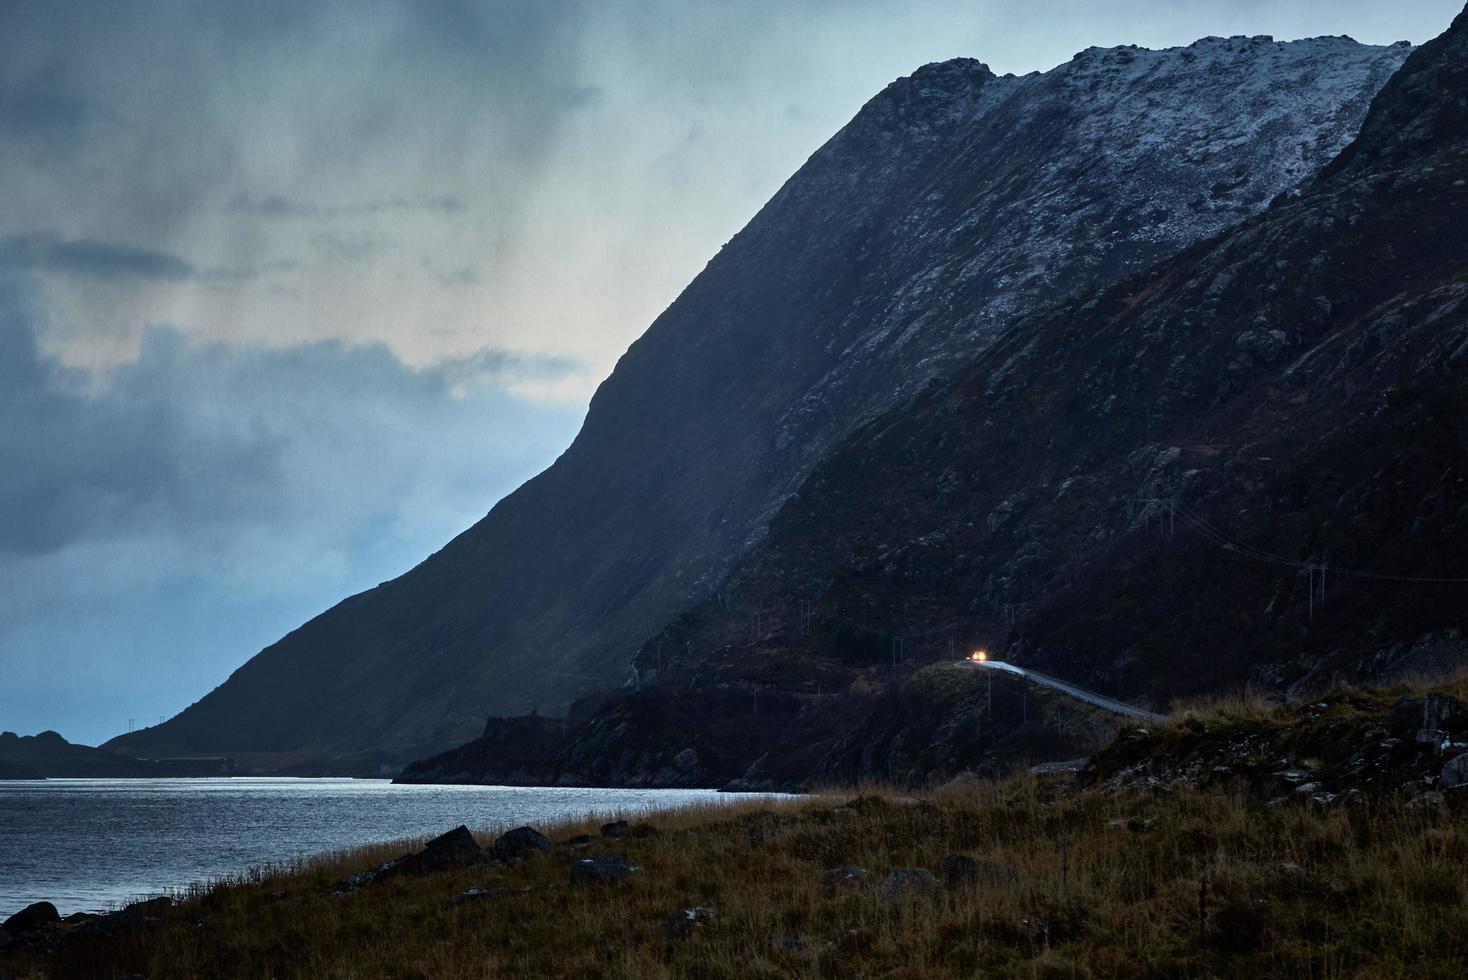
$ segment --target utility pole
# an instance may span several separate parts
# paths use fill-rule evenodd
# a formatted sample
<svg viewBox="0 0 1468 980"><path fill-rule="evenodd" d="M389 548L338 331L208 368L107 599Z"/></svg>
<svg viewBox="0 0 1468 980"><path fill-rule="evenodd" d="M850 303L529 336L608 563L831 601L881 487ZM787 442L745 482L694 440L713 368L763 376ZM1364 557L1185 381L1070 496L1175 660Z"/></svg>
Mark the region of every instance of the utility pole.
<svg viewBox="0 0 1468 980"><path fill-rule="evenodd" d="M1325 595L1326 573L1327 567L1325 563L1310 562L1306 565L1308 576L1309 602L1309 620L1313 625L1314 613L1317 604L1323 606Z"/></svg>
<svg viewBox="0 0 1468 980"><path fill-rule="evenodd" d="M1143 507L1142 517L1150 529L1152 516L1156 515L1160 532L1164 533L1167 538L1171 539L1175 533L1176 501L1151 497L1147 498L1133 498L1132 502Z"/></svg>

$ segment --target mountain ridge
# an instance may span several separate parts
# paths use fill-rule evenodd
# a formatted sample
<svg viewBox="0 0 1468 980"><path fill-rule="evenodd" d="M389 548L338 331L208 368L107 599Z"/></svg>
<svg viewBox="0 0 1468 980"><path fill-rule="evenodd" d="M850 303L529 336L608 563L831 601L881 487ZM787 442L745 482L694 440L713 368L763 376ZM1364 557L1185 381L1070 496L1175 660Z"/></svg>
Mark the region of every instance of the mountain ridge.
<svg viewBox="0 0 1468 980"><path fill-rule="evenodd" d="M980 681L942 665L980 644L1011 660L1144 705L1247 685L1304 698L1337 680L1378 683L1397 674L1448 672L1468 661L1461 599L1468 587L1468 476L1457 475L1468 456L1468 224L1468 71L1468 17L1461 17L1378 94L1361 136L1334 162L1263 212L1138 274L1018 321L968 366L865 424L826 454L731 577L727 597L694 607L638 653L642 689L588 704L569 730L513 754L494 751L495 720L482 739L408 768L404 781L508 780L774 789L822 783L928 783L965 771L996 772L1019 757L1074 758L1106 741L1086 711ZM737 738L700 719L700 710L743 722Z"/></svg>
<svg viewBox="0 0 1468 980"><path fill-rule="evenodd" d="M489 516L401 578L350 598L261 652L212 693L171 721L109 742L135 752L315 749L327 754L388 750L409 757L471 737L487 714L562 708L578 695L619 684L635 649L686 606L719 595L726 577L824 453L857 426L951 372L991 344L999 327L1076 289L1112 281L1254 214L1349 142L1370 99L1408 53L1332 38L1293 43L1237 37L1166 51L1096 48L1045 74L999 77L971 59L930 65L886 87L810 159L629 349L593 398L582 433L554 465L495 506Z"/></svg>

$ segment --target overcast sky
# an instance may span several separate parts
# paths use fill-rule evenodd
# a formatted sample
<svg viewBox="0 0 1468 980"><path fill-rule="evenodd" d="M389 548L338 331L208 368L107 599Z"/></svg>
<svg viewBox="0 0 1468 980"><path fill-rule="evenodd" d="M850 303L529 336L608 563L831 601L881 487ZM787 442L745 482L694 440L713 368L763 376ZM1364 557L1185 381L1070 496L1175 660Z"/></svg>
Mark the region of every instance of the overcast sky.
<svg viewBox="0 0 1468 980"><path fill-rule="evenodd" d="M1457 0L950 2L403 2L8 2L0 5L0 728L29 733L49 727L89 744L184 708L266 644L341 598L407 570L553 459L573 438L590 393L630 342L810 154L886 83L929 61L976 56L1001 73L1049 69L1090 44L1177 45L1209 34L1348 35L1373 43L1432 38L1461 7Z"/></svg>

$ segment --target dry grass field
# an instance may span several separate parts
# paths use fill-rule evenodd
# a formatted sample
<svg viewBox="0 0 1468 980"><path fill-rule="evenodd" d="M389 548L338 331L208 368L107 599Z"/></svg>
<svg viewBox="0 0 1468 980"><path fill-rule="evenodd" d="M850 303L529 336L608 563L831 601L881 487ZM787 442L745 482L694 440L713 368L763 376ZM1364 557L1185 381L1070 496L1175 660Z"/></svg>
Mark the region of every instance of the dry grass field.
<svg viewBox="0 0 1468 980"><path fill-rule="evenodd" d="M149 927L71 938L51 952L0 956L0 977L444 978L555 977L669 978L1248 977L1458 978L1468 973L1468 806L1422 806L1403 793L1383 794L1348 807L1262 801L1238 781L1203 790L1180 785L1079 786L1074 778L1021 775L999 783L969 783L915 795L878 788L665 812L621 839L602 838L592 825L541 827L557 846L517 864L491 863L421 876L402 876L338 894L338 881L404 852L404 841L256 873L187 895ZM1289 725L1292 710L1256 698L1180 708L1164 740L1198 731ZM571 862L610 851L641 869L622 880L588 885L571 882ZM1341 695L1341 710L1366 717L1404 693ZM497 897L455 901L470 887L509 889ZM897 889L888 880L897 869L927 869L934 878L909 873ZM826 873L850 865L867 872L857 881ZM579 849L565 842L579 834L592 835ZM692 922L680 910L711 909Z"/></svg>

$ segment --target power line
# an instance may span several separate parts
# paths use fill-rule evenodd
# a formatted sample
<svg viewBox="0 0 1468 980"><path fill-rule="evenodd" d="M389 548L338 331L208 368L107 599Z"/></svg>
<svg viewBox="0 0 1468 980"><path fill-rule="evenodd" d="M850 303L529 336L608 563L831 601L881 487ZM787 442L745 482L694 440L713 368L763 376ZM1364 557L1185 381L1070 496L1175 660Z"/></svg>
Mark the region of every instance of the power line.
<svg viewBox="0 0 1468 980"><path fill-rule="evenodd" d="M1468 577L1451 577L1396 575L1338 566L1317 560L1300 560L1277 554L1238 542L1198 513L1181 504L1175 504L1175 512L1184 524L1224 549L1254 560L1311 571L1312 577L1319 573L1320 589L1323 594L1325 573L1327 569L1331 572L1366 579L1415 583L1468 584Z"/></svg>

